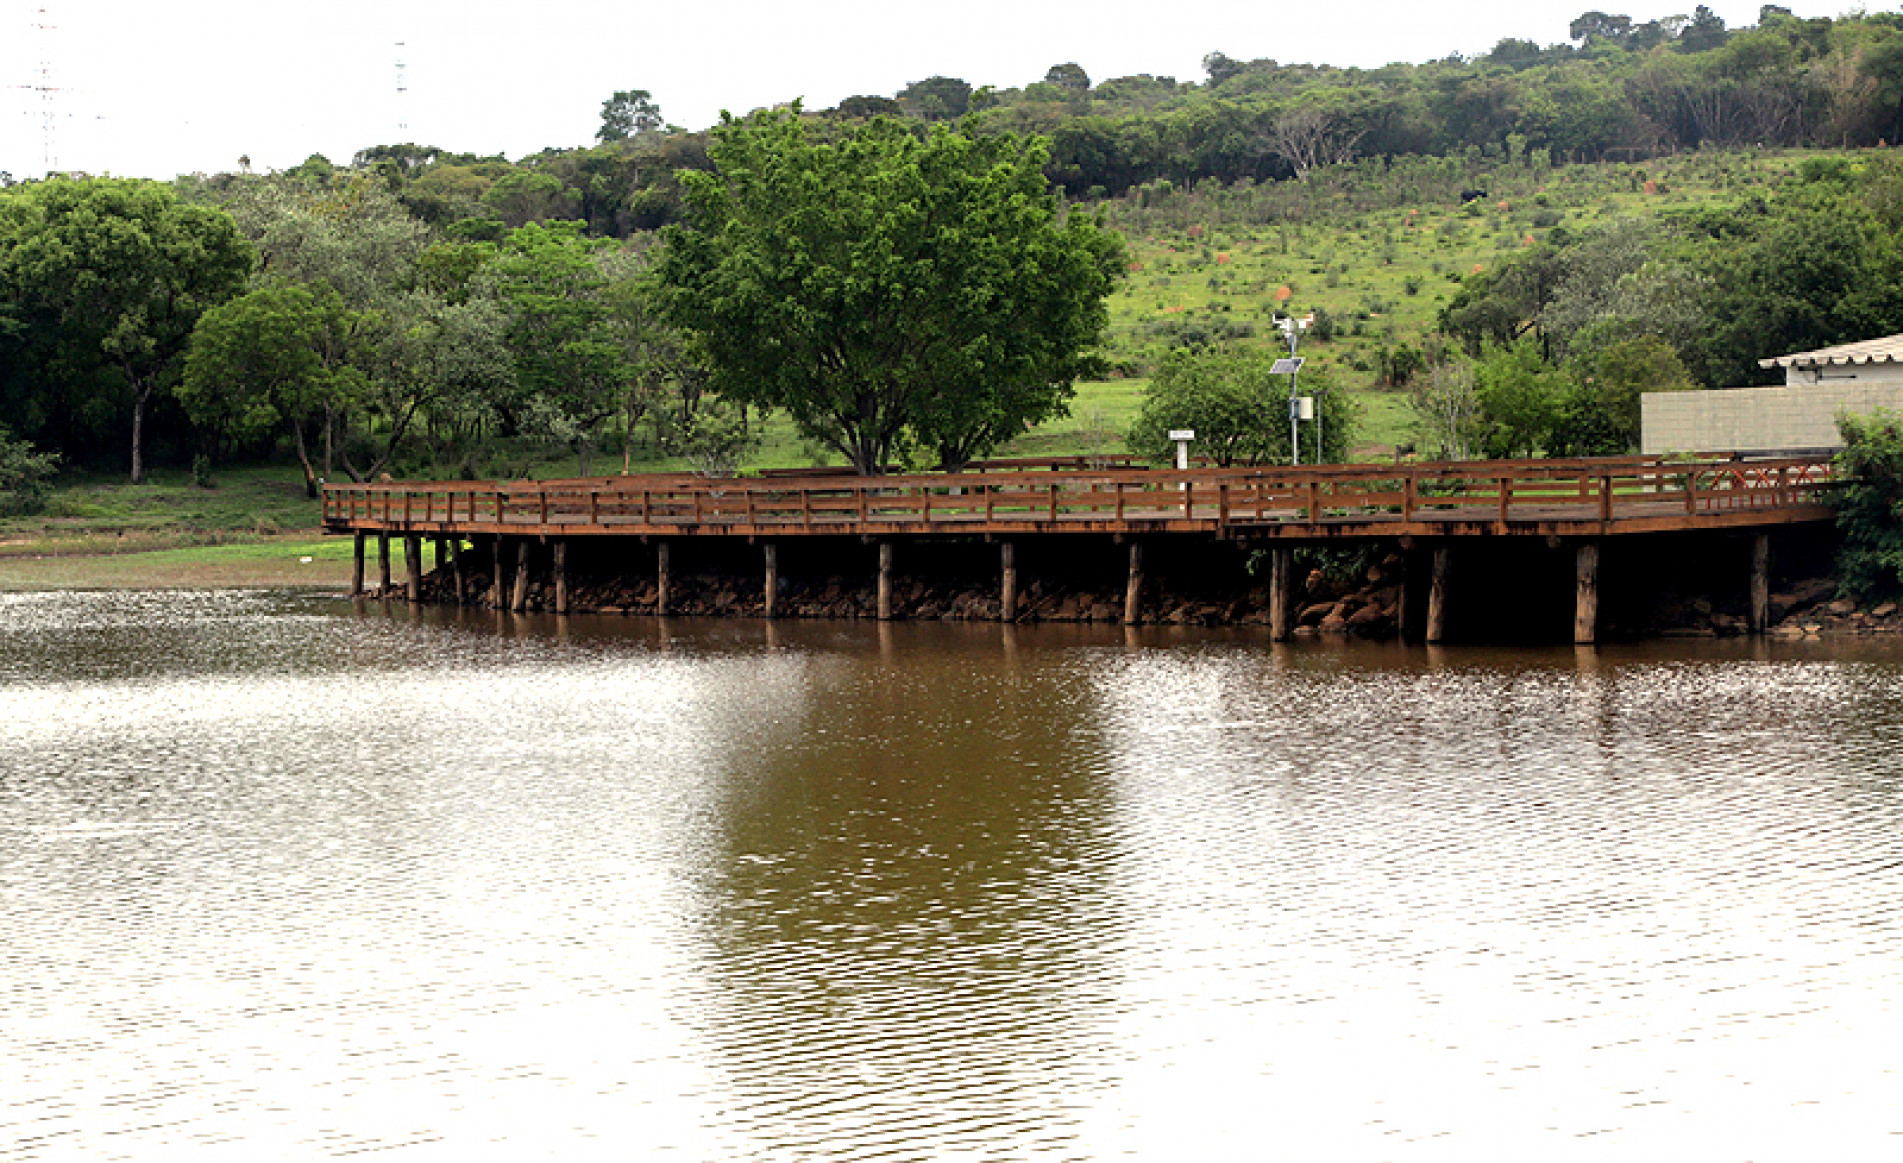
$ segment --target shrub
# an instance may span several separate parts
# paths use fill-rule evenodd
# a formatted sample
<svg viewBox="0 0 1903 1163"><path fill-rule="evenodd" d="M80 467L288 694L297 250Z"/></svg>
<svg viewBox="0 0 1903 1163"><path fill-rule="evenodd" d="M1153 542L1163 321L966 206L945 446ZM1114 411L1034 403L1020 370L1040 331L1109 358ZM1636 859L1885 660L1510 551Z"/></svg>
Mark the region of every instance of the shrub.
<svg viewBox="0 0 1903 1163"><path fill-rule="evenodd" d="M1868 416L1838 415L1838 427L1846 443L1836 459L1836 471L1847 480L1837 493L1837 524L1842 539L1838 555L1839 582L1844 590L1857 596L1903 589L1903 415L1880 409Z"/></svg>
<svg viewBox="0 0 1903 1163"><path fill-rule="evenodd" d="M0 426L0 515L20 515L38 512L43 508L59 458L57 454L36 452L28 442L13 439L9 431Z"/></svg>

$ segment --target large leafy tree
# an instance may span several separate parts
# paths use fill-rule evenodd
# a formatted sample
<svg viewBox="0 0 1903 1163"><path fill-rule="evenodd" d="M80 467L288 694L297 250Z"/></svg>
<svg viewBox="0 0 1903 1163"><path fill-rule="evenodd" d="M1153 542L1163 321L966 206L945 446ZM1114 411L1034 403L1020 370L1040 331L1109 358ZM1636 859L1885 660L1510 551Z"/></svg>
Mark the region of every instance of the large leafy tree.
<svg viewBox="0 0 1903 1163"><path fill-rule="evenodd" d="M718 172L688 175L689 223L670 230L657 271L664 313L694 336L713 391L734 403L784 408L807 437L839 451L863 473L876 473L909 442L928 448L945 468L956 468L1032 423L1062 412L1075 379L1095 366L1093 351L1108 321L1104 300L1124 267L1121 240L1090 216L1064 213L1041 174L1047 153L1043 140L938 127L922 137L897 120L878 118L830 142L814 141L796 110L724 122L710 151Z"/></svg>
<svg viewBox="0 0 1903 1163"><path fill-rule="evenodd" d="M627 91L618 91L602 103L601 125L596 134L597 141L604 143L625 140L638 134L661 129L664 123L660 107L653 100L649 90L640 89Z"/></svg>
<svg viewBox="0 0 1903 1163"><path fill-rule="evenodd" d="M532 223L512 231L484 273L487 289L509 317L508 342L515 354L516 397L501 409L505 424L519 431L535 431L569 447L577 456L580 473L588 476L590 451L598 428L621 409L629 383L638 370L631 364L624 326L610 294L611 284L599 261L604 245L584 238L580 221Z"/></svg>
<svg viewBox="0 0 1903 1163"><path fill-rule="evenodd" d="M316 496L317 474L312 462L313 435L321 431L328 455L333 421L362 391L364 376L350 361L351 333L363 324L362 315L347 309L336 292L321 284L315 291L296 284L276 283L210 309L199 321L186 362L179 398L198 428L245 442L288 427L305 476L307 493Z"/></svg>
<svg viewBox="0 0 1903 1163"><path fill-rule="evenodd" d="M15 318L31 319L43 334L56 336L56 350L48 352L47 374L118 390L123 416L130 415L130 480L145 480L145 424L154 397L173 386L196 323L203 311L241 292L252 265L252 250L225 211L181 203L167 186L142 180L85 179L49 181L10 195L26 200L11 209L9 229L0 234L0 296Z"/></svg>

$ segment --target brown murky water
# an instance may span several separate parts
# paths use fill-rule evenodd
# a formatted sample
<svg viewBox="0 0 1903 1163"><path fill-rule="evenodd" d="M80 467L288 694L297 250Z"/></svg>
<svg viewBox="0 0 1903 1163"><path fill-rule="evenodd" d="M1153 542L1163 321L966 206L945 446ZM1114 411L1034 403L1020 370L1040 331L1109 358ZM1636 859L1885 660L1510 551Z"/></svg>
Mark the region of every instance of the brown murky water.
<svg viewBox="0 0 1903 1163"><path fill-rule="evenodd" d="M1386 1159L1874 1159L1903 1150L1903 651L1716 643L1579 653L1268 645L1250 633L468 618L257 594L0 595L0 1159L315 1159L374 1151L421 1159Z"/></svg>

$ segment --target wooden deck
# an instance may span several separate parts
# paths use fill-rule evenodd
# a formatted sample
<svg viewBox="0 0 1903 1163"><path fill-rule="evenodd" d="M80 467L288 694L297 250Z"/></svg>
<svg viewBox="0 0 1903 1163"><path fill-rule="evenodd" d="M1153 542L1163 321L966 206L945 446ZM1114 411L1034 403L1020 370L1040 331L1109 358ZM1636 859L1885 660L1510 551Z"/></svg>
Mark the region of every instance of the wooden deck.
<svg viewBox="0 0 1903 1163"><path fill-rule="evenodd" d="M1037 469L993 461L983 472L864 477L831 474L722 479L670 474L530 482L408 482L324 487L322 520L326 532L422 536L775 538L813 536L886 538L1185 533L1241 538L1312 540L1402 536L1431 538L1514 535L1578 537L1780 525L1830 519L1831 464L1814 458L1769 460L1627 458L1167 471L1040 462Z"/></svg>

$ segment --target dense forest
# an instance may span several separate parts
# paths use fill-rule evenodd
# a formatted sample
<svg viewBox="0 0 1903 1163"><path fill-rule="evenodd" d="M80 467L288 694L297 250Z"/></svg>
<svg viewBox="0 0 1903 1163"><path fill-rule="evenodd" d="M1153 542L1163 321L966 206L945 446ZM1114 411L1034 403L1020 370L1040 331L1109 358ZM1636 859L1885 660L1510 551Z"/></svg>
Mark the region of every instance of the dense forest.
<svg viewBox="0 0 1903 1163"><path fill-rule="evenodd" d="M1574 20L1565 45L1504 40L1479 55L1366 70L1206 56L1204 78L1092 77L1068 62L1018 89L978 88L942 75L817 112L797 108L695 132L668 125L653 93L627 89L605 100L595 143L508 160L403 143L366 148L343 164L316 155L286 172L189 175L168 184L65 176L0 189L0 428L0 462L129 463L137 480L148 456L179 464L295 450L311 479L412 471L503 476L560 449L585 473L659 447L721 472L742 461L762 413L782 411L835 460L954 464L1061 410L1073 382L1094 373L1214 384L1187 366L1200 350L1245 392L1262 391L1243 356L1275 345L1273 312L1306 310L1319 371L1340 386L1409 392L1424 455L1620 450L1635 440L1638 391L1756 382L1756 357L1903 330L1903 177L1888 144L1903 139L1903 15L1883 13L1811 20L1767 4L1755 26L1732 29L1708 10L1644 21L1593 11ZM982 367L1015 369L954 423L918 398L893 404L876 440L832 432L826 405L742 389L736 323L686 310L680 289L734 264L694 246L717 236L766 256L774 228L732 220L743 156L770 124L799 166L845 154L943 172L970 185L984 166L1008 167L1018 195L1049 208L1017 228L1025 246L1049 246L1097 299L1114 294L1108 316L1053 284L1036 304L1064 349L913 319L906 326L961 353L960 384ZM998 305L1003 282L917 289ZM724 182L729 219L708 218Z"/></svg>

